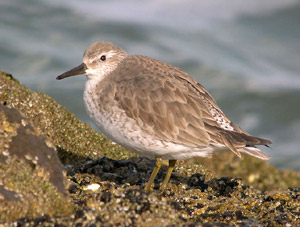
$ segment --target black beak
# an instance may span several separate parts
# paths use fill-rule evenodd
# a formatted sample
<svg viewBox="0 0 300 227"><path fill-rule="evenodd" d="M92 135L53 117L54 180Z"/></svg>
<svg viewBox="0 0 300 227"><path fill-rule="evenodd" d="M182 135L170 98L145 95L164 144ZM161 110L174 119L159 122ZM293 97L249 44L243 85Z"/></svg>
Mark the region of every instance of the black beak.
<svg viewBox="0 0 300 227"><path fill-rule="evenodd" d="M85 64L83 62L82 64L62 74L56 77L58 78L55 79L59 80L72 76L83 74L85 74L87 68Z"/></svg>

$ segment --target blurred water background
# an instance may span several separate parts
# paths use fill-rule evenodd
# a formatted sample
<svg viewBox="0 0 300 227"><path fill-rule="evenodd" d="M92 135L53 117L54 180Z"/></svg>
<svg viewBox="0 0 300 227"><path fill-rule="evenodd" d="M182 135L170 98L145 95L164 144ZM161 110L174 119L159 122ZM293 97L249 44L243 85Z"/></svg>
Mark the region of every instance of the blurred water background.
<svg viewBox="0 0 300 227"><path fill-rule="evenodd" d="M205 1L191 0L113 0L87 0L83 1L77 0L62 1L58 0L0 0L0 69L11 73L25 85L34 90L47 93L84 121L91 123L84 109L82 95L85 79L84 75L61 81L55 81L57 75L81 63L84 49L96 41L110 41L132 54L143 54L176 65L191 74L210 91L228 117L250 133L273 141L272 148L263 150L273 158L269 161L281 168L300 170L300 0L209 0Z"/></svg>

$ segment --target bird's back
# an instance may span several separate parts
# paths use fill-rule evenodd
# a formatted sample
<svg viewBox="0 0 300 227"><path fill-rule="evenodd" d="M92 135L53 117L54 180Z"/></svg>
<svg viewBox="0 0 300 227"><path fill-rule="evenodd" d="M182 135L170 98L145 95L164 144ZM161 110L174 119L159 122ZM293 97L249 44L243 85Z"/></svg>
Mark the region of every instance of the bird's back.
<svg viewBox="0 0 300 227"><path fill-rule="evenodd" d="M239 152L245 152L251 154L251 149L256 151L254 156L264 159L269 157L257 151L256 145L265 145L270 144L270 141L251 136L229 120L217 105L213 98L204 87L189 75L180 69L165 63L143 56L132 55L126 58L114 72L108 76L105 89L109 90L111 97L130 119L134 119L136 123L144 132L162 140L191 147L191 148L208 146L215 147L227 147L240 156Z"/></svg>

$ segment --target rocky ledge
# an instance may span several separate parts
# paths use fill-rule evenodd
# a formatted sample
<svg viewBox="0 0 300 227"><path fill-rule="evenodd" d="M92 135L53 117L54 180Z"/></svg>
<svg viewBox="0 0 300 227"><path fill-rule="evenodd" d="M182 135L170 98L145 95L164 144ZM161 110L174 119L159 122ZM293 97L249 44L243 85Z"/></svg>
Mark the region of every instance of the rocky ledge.
<svg viewBox="0 0 300 227"><path fill-rule="evenodd" d="M229 152L221 152L208 159L197 159L185 161L179 161L173 173L167 190L163 193L158 191L159 184L163 179L167 167L162 168L157 177L153 193L145 193L143 186L150 176L154 162L145 158L139 157L115 144L67 111L50 97L44 94L31 91L22 85L10 75L0 71L0 223L4 225L14 225L18 226L29 225L98 226L170 226L178 225L187 226L258 226L262 225L273 226L300 226L300 187L300 174L296 172L279 170L265 162L244 155L241 160Z"/></svg>

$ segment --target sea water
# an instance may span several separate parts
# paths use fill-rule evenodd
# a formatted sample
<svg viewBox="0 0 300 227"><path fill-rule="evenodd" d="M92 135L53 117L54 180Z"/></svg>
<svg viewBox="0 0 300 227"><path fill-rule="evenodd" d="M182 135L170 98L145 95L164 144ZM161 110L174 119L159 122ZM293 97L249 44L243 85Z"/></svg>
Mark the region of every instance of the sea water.
<svg viewBox="0 0 300 227"><path fill-rule="evenodd" d="M177 0L120 0L110 1L88 0L84 1L36 0L0 0L0 69L11 73L24 84L33 90L47 93L84 121L91 123L83 107L82 95L84 87L85 77L80 76L60 81L55 80L56 76L80 64L85 48L95 41L110 41L126 50L129 54L143 54L176 65L189 73L208 89L227 116L245 130L254 135L269 139L273 142L270 149L262 149L273 158L269 161L279 167L300 170L300 1L292 0L230 0L212 0L208 1L188 0L183 1Z"/></svg>

